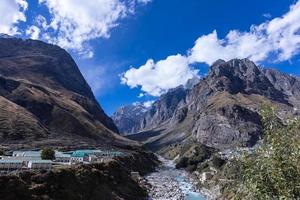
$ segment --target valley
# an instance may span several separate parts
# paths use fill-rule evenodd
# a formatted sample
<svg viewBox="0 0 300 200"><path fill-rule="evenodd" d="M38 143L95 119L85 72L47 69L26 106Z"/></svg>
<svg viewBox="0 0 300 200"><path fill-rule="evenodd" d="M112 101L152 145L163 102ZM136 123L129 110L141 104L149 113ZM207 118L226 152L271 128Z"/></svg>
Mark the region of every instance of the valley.
<svg viewBox="0 0 300 200"><path fill-rule="evenodd" d="M192 200L229 199L244 196L252 200L256 191L244 183L253 184L259 178L255 163L277 163L278 170L285 170L285 158L292 167L294 176L280 178L286 181L284 185L296 182L290 188L298 184L297 174L299 158L297 153L299 149L298 121L300 105L300 79L269 68L263 68L248 59L217 60L209 68L208 74L200 79L196 78L189 80L186 84L170 89L161 95L150 106L139 103L121 107L110 117L104 112L72 57L63 48L35 40L1 37L0 43L0 166L4 169L0 177L0 195L3 200L23 199L28 200L99 200L149 200ZM56 157L42 160L41 153L44 149L54 149ZM299 192L296 187L287 194L291 197L297 196ZM255 169L248 180L244 181L244 174ZM272 191L276 195L283 195L280 189ZM268 164L264 170L270 170ZM39 156L23 156L27 154Z"/></svg>

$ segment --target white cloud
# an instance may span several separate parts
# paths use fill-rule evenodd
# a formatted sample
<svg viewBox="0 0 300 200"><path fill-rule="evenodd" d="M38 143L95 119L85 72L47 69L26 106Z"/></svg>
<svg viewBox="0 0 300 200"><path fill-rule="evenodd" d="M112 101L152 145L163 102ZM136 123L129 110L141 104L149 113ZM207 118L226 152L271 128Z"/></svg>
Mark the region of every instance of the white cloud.
<svg viewBox="0 0 300 200"><path fill-rule="evenodd" d="M137 3L146 4L150 2L150 0L90 0L86 1L80 0L39 0L40 4L45 6L49 9L50 17L48 20L42 15L38 15L35 19L35 25L42 30L40 39L56 44L64 48L74 50L85 57L89 58L93 56L93 50L87 42L97 38L109 38L111 29L117 26L120 19L126 17L130 13L134 13L134 10Z"/></svg>
<svg viewBox="0 0 300 200"><path fill-rule="evenodd" d="M272 17L273 16L269 13L265 13L264 12L263 17L268 18L268 19Z"/></svg>
<svg viewBox="0 0 300 200"><path fill-rule="evenodd" d="M188 61L187 57L177 54L169 57L156 63L151 59L147 61L145 65L143 65L138 68L131 68L121 76L122 83L126 84L132 88L136 87L141 86L141 90L153 96L158 96L170 89L182 84L186 84L187 80L196 76L197 76L198 71L190 67Z"/></svg>
<svg viewBox="0 0 300 200"><path fill-rule="evenodd" d="M275 60L273 61L284 61L290 59L295 55L299 53L300 47L300 0L297 3L291 6L290 11L281 17L276 18L261 24L251 26L250 31L248 32L241 32L237 30L230 31L224 39L219 39L215 30L210 34L202 36L197 40L194 47L190 50L189 61L190 63L199 62L203 62L211 65L215 60L220 59L228 60L234 58L248 58L255 62L259 62L268 59L272 55Z"/></svg>
<svg viewBox="0 0 300 200"><path fill-rule="evenodd" d="M137 0L138 3L147 4L153 1L151 0Z"/></svg>
<svg viewBox="0 0 300 200"><path fill-rule="evenodd" d="M85 53L86 49L84 45L85 42L93 39L102 37L106 38L109 37L109 30L117 25L117 20L125 16L126 14L126 6L118 0L91 0L87 1L77 0L39 0L40 3L47 6L51 15L49 25L45 25L45 20L42 20L42 25L46 30L51 29L54 33L48 37L49 42L57 44L64 48L77 50L78 52ZM87 52L91 52L89 48Z"/></svg>
<svg viewBox="0 0 300 200"><path fill-rule="evenodd" d="M12 35L20 34L16 24L23 21L24 23L26 20L25 11L27 10L28 4L25 0L1 0L0 7L0 33L2 33Z"/></svg>
<svg viewBox="0 0 300 200"><path fill-rule="evenodd" d="M149 101L143 102L143 106L147 108L151 107L152 105L152 104L156 101L153 100Z"/></svg>
<svg viewBox="0 0 300 200"><path fill-rule="evenodd" d="M140 93L138 96L138 98L141 98L145 96L145 93Z"/></svg>
<svg viewBox="0 0 300 200"><path fill-rule="evenodd" d="M32 39L38 39L41 31L40 30L38 27L33 25L34 26L30 26L26 31L26 35L27 35Z"/></svg>
<svg viewBox="0 0 300 200"><path fill-rule="evenodd" d="M206 63L210 65L218 59L229 60L235 58L248 58L255 62L260 62L270 58L275 62L288 60L300 52L300 0L296 4L292 5L289 12L282 16L258 25L252 25L247 33L236 30L231 30L224 39L219 39L216 30L209 34L199 37L195 43L194 47L188 51L187 56L183 55L170 56L156 63L152 59L148 60L146 64L139 67L130 69L122 75L121 82L128 85L132 88L140 86L142 91L154 96L158 96L169 89L186 83L188 79L197 76L197 71L191 66L196 63Z"/></svg>

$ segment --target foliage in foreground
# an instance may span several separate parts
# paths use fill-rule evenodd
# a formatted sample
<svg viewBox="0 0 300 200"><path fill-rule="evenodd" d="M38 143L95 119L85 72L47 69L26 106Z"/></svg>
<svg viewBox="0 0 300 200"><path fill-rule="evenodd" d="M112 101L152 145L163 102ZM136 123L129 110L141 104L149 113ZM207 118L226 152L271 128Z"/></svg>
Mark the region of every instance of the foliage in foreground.
<svg viewBox="0 0 300 200"><path fill-rule="evenodd" d="M291 120L284 124L278 118L273 108L265 105L261 113L264 127L264 140L262 145L253 154L244 156L241 160L243 171L242 181L238 185L238 190L236 194L237 199L257 199L261 200L276 199L296 199L300 197L300 119Z"/></svg>
<svg viewBox="0 0 300 200"><path fill-rule="evenodd" d="M42 150L41 153L41 158L44 160L54 160L55 158L55 151L51 148L46 148Z"/></svg>

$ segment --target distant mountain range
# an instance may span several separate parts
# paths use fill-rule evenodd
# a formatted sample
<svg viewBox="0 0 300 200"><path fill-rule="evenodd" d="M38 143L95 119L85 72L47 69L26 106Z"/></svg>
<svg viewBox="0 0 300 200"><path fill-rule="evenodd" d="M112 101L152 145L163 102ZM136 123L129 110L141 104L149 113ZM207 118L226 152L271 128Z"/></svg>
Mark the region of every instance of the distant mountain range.
<svg viewBox="0 0 300 200"><path fill-rule="evenodd" d="M262 132L262 127L259 112L262 104L269 103L277 108L282 118L297 115L300 107L300 78L291 76L272 69L263 69L257 66L248 59L234 59L227 62L220 60L216 61L210 68L207 76L203 78L191 88L186 88L182 86L175 88L164 94L145 112L141 112L132 105L129 109L122 109L116 112L112 117L119 128L121 133L134 134L127 137L140 141L153 150L163 150L174 144L183 144L191 141L222 150L239 146L252 146L260 139ZM127 123L127 120L131 121L127 116L139 116L134 119L134 123Z"/></svg>
<svg viewBox="0 0 300 200"><path fill-rule="evenodd" d="M5 147L37 147L46 145L66 147L83 146L100 146L121 144L136 144L118 135L118 130L114 123L104 112L96 100L89 86L83 77L74 61L66 51L56 46L33 40L25 40L9 37L0 37L0 146Z"/></svg>

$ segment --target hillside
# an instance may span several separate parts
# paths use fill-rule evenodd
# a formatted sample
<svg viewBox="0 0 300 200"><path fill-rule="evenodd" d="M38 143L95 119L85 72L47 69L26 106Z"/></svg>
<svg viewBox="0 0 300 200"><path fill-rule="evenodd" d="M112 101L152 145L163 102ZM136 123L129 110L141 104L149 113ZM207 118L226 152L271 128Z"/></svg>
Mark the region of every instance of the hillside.
<svg viewBox="0 0 300 200"><path fill-rule="evenodd" d="M33 40L25 40L14 38L0 38L0 145L3 147L37 147L47 145L60 147L120 145L136 144L117 135L118 130L111 119L106 115L96 100L89 86L83 77L71 56L64 50L56 46Z"/></svg>

